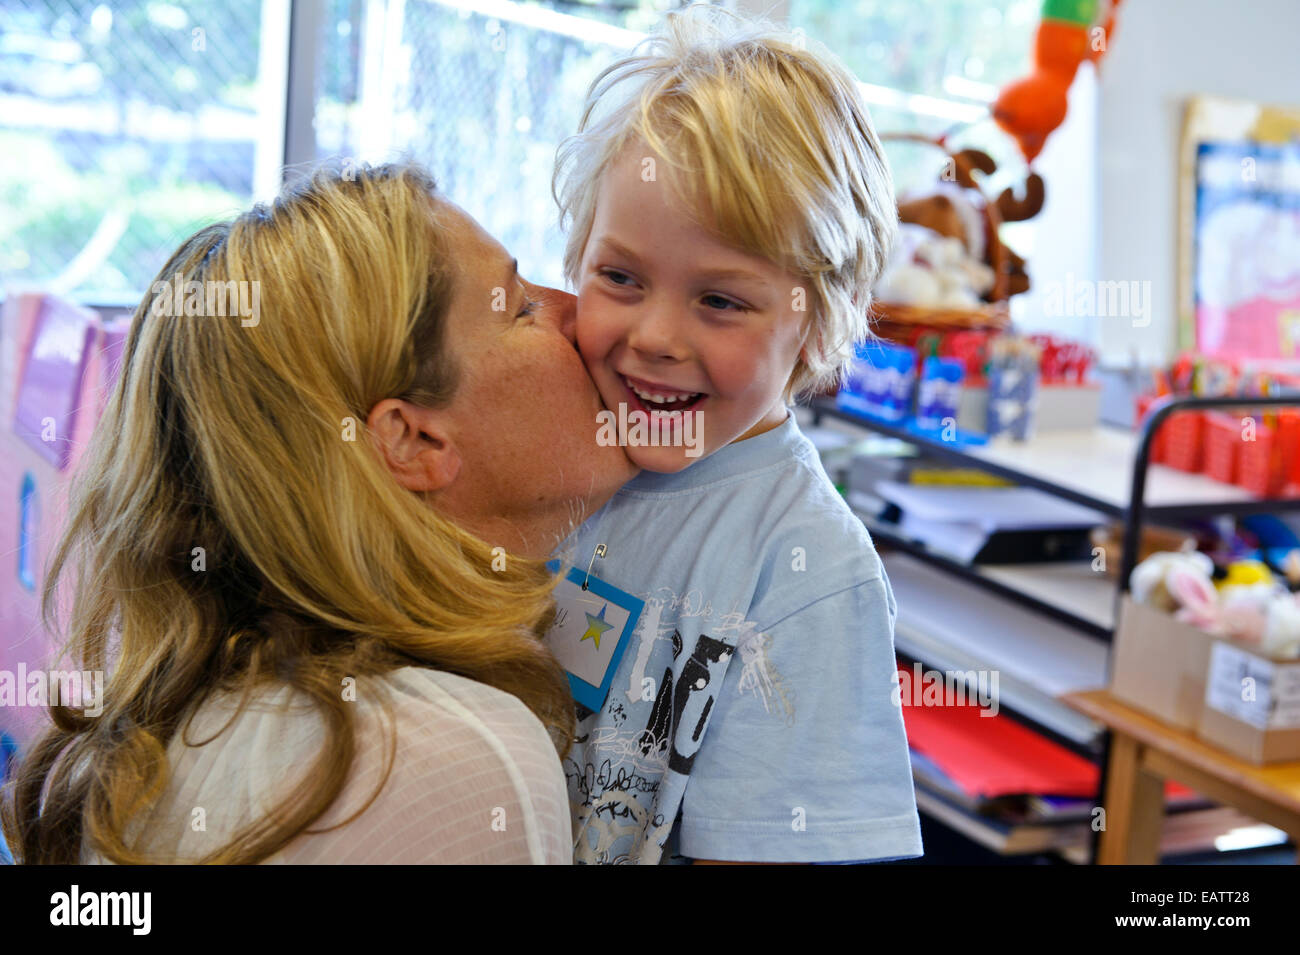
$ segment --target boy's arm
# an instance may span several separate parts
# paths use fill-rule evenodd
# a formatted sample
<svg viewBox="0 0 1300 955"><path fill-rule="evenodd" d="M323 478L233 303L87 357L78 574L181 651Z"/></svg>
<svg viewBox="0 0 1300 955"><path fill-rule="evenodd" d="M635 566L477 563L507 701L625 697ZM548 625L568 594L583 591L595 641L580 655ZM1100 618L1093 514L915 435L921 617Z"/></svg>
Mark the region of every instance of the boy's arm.
<svg viewBox="0 0 1300 955"><path fill-rule="evenodd" d="M719 860L713 860L697 859L692 861L692 864L701 865L785 865L789 864L794 865L809 864L811 863L792 863L770 862L738 862Z"/></svg>
<svg viewBox="0 0 1300 955"><path fill-rule="evenodd" d="M679 853L697 859L744 862L836 862L916 857L922 849L901 710L894 702L893 597L882 569L876 577L823 596L772 624L731 662L705 742L698 753L683 800Z"/></svg>

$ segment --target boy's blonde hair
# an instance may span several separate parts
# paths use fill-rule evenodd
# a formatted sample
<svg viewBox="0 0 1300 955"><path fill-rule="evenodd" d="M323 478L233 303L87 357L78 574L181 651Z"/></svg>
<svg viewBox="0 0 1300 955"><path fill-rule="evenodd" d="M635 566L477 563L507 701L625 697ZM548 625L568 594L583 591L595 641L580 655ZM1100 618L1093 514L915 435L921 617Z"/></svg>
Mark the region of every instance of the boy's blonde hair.
<svg viewBox="0 0 1300 955"><path fill-rule="evenodd" d="M897 231L897 211L891 173L854 78L827 50L805 50L802 38L760 20L748 20L716 7L698 5L668 16L661 31L642 42L632 53L604 70L589 87L578 131L559 146L552 189L568 234L563 262L567 279L575 285L592 225L600 177L625 145L640 139L679 175L669 176L681 201L710 214L700 222L739 249L780 265L810 282L806 305L812 320L806 361L801 355L786 385L785 399L836 384L856 342L870 337L869 308L872 288L884 268Z"/></svg>

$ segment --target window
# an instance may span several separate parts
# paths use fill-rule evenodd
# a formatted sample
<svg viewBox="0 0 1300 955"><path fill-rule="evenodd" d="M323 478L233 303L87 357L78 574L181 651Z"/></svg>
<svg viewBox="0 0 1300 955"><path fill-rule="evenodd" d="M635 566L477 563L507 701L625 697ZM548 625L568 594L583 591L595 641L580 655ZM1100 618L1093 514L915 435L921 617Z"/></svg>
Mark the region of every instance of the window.
<svg viewBox="0 0 1300 955"><path fill-rule="evenodd" d="M586 88L602 67L642 38L663 13L651 3L590 5L577 3L529 4L497 0L411 0L404 2L333 0L327 20L319 27L325 34L320 97L315 106L316 157L339 156L374 162L407 155L431 168L443 193L466 210L519 259L521 272L534 281L562 286L562 241L551 191L551 176L557 144L576 129Z"/></svg>
<svg viewBox="0 0 1300 955"><path fill-rule="evenodd" d="M6 18L0 37L0 147L7 158L0 175L0 279L7 285L40 284L103 305L134 301L184 235L275 195L286 160L290 171L329 156L376 162L406 156L430 166L443 190L507 246L533 281L561 285L562 240L550 188L556 145L576 128L584 92L599 70L642 38L678 0L314 0L290 5L289 0L116 0L5 0ZM879 131L954 131L954 145L984 148L1000 164L990 192L1023 181L1024 163L987 114L999 86L1027 70L1039 0L788 0L790 26L826 43L858 75ZM944 158L938 151L897 143L886 146L900 191L923 188L939 176ZM1030 259L1035 223L1008 224L1003 237ZM753 13L770 9L760 0L734 4Z"/></svg>
<svg viewBox="0 0 1300 955"><path fill-rule="evenodd" d="M178 242L203 224L245 209L257 193L273 192L283 143L274 102L264 94L283 88L284 52L263 48L264 34L277 9L287 30L285 0L194 0L183 5L145 0L100 3L77 0L8 0L0 40L0 169L0 276L7 286L37 284L108 304L136 300Z"/></svg>
<svg viewBox="0 0 1300 955"><path fill-rule="evenodd" d="M1024 170L1013 142L996 128L987 111L1001 86L1027 72L1041 5L1039 0L927 0L923 3L899 3L888 0L790 0L789 24L826 44L860 80L878 131L919 132L933 137L951 131L955 148L971 146L990 152L1007 180L1017 168ZM918 146L888 145L900 191L922 188L934 179L943 164L943 157Z"/></svg>

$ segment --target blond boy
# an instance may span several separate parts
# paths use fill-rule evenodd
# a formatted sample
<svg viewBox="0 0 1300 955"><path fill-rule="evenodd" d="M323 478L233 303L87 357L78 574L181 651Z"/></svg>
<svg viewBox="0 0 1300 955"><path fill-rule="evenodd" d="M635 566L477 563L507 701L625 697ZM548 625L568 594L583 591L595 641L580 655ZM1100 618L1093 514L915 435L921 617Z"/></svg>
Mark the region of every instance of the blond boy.
<svg viewBox="0 0 1300 955"><path fill-rule="evenodd" d="M787 405L793 397L835 383L854 343L868 335L867 305L897 228L890 172L854 81L838 62L769 27L710 8L691 8L592 83L579 132L560 147L555 193L569 231L564 265L579 297L577 344L608 409L619 410L619 439L643 472L577 531L565 549L581 567L605 544L590 573L646 602L638 624L617 660L601 707L581 710L578 740L566 760L578 862L828 862L915 857L922 849L901 712L891 701L895 604L884 569L864 528L836 492Z"/></svg>

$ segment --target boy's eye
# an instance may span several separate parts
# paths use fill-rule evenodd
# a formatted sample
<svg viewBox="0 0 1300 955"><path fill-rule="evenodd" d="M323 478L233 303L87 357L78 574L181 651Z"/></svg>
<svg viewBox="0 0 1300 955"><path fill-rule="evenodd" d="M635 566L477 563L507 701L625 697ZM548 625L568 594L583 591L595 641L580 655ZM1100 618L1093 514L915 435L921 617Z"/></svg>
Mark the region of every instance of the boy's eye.
<svg viewBox="0 0 1300 955"><path fill-rule="evenodd" d="M531 299L525 299L524 303L516 317L518 318L532 315L539 303Z"/></svg>
<svg viewBox="0 0 1300 955"><path fill-rule="evenodd" d="M720 310L733 310L739 312L750 311L748 307L737 302L722 296L714 294L708 294L703 297L701 301L708 308Z"/></svg>
<svg viewBox="0 0 1300 955"><path fill-rule="evenodd" d="M601 269L598 273L612 283L620 287L625 287L631 284L632 280L627 274L615 269Z"/></svg>

